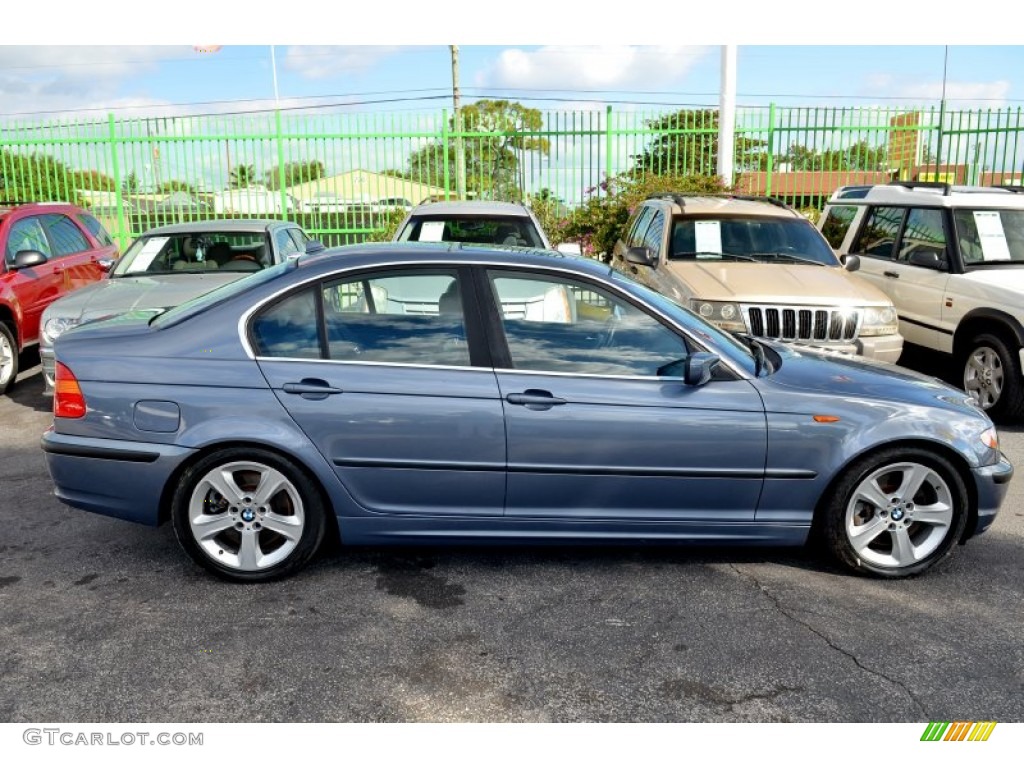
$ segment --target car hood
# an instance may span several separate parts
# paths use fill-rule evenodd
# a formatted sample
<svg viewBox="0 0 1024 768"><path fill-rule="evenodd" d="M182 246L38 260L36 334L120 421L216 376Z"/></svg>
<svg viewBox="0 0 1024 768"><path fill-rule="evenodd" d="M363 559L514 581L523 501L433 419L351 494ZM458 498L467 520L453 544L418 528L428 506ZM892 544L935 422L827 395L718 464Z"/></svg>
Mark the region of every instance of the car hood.
<svg viewBox="0 0 1024 768"><path fill-rule="evenodd" d="M969 396L937 378L906 369L897 365L816 349L772 343L771 347L782 357L782 363L776 371L756 381L769 410L782 411L792 410L786 403L800 402L791 397L796 392L821 394L836 398L882 400L900 404L951 409L987 419Z"/></svg>
<svg viewBox="0 0 1024 768"><path fill-rule="evenodd" d="M166 309L245 276L244 272L212 272L206 273L192 273L109 278L78 289L51 305L47 312L48 318L57 317L75 319L86 322L137 309Z"/></svg>
<svg viewBox="0 0 1024 768"><path fill-rule="evenodd" d="M669 262L662 266L674 279L685 284L684 293L693 298L714 301L734 301L746 304L798 304L823 306L890 305L891 301L878 289L863 279L841 268L803 264L704 261L680 261Z"/></svg>

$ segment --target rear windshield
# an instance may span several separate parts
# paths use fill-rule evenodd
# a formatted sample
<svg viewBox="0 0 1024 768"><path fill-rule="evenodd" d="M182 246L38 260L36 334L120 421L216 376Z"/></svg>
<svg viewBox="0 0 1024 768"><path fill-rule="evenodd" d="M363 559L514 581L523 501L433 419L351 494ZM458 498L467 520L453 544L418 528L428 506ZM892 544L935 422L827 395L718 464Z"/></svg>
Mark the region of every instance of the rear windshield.
<svg viewBox="0 0 1024 768"><path fill-rule="evenodd" d="M297 258L286 261L238 279L169 309L155 316L149 323L156 327L166 327L201 313L214 306L233 297L243 294L259 286L276 279L297 266Z"/></svg>
<svg viewBox="0 0 1024 768"><path fill-rule="evenodd" d="M511 245L543 248L544 245L536 228L528 217L483 216L435 217L418 217L410 220L398 238L402 241L437 242L455 242L488 245Z"/></svg>

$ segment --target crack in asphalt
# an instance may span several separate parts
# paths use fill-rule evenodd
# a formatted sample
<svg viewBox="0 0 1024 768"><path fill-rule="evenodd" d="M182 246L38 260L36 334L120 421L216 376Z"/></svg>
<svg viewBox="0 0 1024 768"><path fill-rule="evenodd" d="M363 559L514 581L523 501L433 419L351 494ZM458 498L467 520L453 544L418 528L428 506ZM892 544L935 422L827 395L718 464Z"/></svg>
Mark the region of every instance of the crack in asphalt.
<svg viewBox="0 0 1024 768"><path fill-rule="evenodd" d="M859 668L868 673L888 682L892 685L902 690L918 709L924 720L928 721L930 718L923 704L903 682L865 665L855 654L843 648L837 644L824 633L813 626L808 622L792 614L784 607L779 599L774 595L754 576L743 572L734 564L730 564L731 568L742 578L752 582L762 594L766 596L780 613L822 639L828 646L846 656Z"/></svg>

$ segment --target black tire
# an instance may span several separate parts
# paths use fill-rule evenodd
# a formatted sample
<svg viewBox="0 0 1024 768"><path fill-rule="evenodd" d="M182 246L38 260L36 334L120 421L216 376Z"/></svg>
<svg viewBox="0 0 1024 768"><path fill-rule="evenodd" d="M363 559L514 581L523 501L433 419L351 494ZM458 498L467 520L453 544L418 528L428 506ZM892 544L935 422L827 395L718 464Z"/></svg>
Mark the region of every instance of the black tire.
<svg viewBox="0 0 1024 768"><path fill-rule="evenodd" d="M819 510L823 543L830 555L842 565L857 573L886 578L900 578L921 573L951 555L966 526L969 501L965 483L958 471L946 458L931 450L915 448L889 448L861 458L846 469Z"/></svg>
<svg viewBox="0 0 1024 768"><path fill-rule="evenodd" d="M14 333L6 323L0 322L0 396L14 385L19 371L19 351Z"/></svg>
<svg viewBox="0 0 1024 768"><path fill-rule="evenodd" d="M1019 357L1016 349L1012 349L1000 336L987 333L975 336L963 350L959 361L964 390L975 397L992 420L1018 420L1024 413L1024 385Z"/></svg>
<svg viewBox="0 0 1024 768"><path fill-rule="evenodd" d="M265 582L292 575L308 563L320 546L325 530L326 510L315 483L306 471L289 459L267 449L234 447L219 450L202 458L184 472L172 499L171 518L176 537L184 550L196 563L222 579L241 582ZM256 492L263 481L270 481L272 493L261 499Z"/></svg>

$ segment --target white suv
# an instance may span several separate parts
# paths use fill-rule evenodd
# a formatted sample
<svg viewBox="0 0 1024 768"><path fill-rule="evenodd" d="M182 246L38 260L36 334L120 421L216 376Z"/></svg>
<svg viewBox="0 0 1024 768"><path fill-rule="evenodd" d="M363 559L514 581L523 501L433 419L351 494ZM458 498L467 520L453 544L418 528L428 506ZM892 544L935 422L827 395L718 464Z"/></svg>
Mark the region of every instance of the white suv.
<svg viewBox="0 0 1024 768"><path fill-rule="evenodd" d="M906 342L951 355L963 386L993 418L1017 419L1024 415L1024 379L1022 375L1024 344L1024 187L956 187L943 183L895 182L885 185L842 187L833 194L817 225L839 255L860 257L862 275L888 294L898 311L900 330Z"/></svg>

